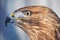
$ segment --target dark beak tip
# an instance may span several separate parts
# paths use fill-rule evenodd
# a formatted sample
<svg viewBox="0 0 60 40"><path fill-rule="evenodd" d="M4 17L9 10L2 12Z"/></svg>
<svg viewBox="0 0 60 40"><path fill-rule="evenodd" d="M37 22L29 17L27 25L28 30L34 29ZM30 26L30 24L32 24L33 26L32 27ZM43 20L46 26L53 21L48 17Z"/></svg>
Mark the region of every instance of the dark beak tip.
<svg viewBox="0 0 60 40"><path fill-rule="evenodd" d="M7 27L7 24L11 21L10 17L7 16L5 20L5 24Z"/></svg>

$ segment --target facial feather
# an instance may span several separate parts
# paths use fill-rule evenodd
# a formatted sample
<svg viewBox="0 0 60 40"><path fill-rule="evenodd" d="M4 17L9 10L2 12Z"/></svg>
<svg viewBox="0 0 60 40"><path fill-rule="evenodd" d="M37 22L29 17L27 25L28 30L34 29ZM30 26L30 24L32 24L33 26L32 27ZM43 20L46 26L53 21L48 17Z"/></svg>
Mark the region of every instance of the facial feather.
<svg viewBox="0 0 60 40"><path fill-rule="evenodd" d="M22 13L26 10L31 12L32 14L32 15L19 19L23 22L16 22L16 25L23 29L29 36L30 38L30 40L60 40L58 37L59 34L56 34L60 32L56 32L60 29L58 29L60 26L60 22L58 21L60 21L58 16L57 16L55 12L53 12L50 8L43 6L31 6L27 7L24 7L19 9L13 12L22 12Z"/></svg>

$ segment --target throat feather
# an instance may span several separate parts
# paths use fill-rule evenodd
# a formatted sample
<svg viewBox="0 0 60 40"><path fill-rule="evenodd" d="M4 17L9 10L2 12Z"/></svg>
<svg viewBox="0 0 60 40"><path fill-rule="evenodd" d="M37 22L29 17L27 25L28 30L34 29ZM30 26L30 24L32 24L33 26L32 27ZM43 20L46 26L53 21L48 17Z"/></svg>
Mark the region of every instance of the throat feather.
<svg viewBox="0 0 60 40"><path fill-rule="evenodd" d="M33 28L27 31L28 36L29 34L30 40L56 40L55 30L53 30L45 28L39 28L41 29L37 28L34 28L33 26Z"/></svg>

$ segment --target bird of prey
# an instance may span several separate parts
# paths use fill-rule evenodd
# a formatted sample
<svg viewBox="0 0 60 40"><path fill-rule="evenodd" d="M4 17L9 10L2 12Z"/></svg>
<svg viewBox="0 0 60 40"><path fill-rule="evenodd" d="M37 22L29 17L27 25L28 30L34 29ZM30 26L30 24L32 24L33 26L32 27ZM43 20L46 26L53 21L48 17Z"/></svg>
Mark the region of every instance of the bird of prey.
<svg viewBox="0 0 60 40"><path fill-rule="evenodd" d="M60 40L60 19L59 18L53 10L47 7L43 6L29 6L27 7L23 7L16 10L12 13L11 12L11 16L6 18L6 20L5 24L7 25L8 21L9 22L13 23L19 27L26 33L27 33L28 37L29 35L30 40ZM9 19L10 19L10 20L9 21ZM11 20L12 20L12 21L11 22Z"/></svg>

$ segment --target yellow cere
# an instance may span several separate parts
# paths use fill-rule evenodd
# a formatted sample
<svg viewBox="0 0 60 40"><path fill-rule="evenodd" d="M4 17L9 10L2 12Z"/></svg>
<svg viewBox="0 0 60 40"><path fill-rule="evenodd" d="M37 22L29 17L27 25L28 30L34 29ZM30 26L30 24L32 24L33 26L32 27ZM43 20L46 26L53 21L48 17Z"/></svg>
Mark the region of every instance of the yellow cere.
<svg viewBox="0 0 60 40"><path fill-rule="evenodd" d="M14 15L14 13L11 13L10 16L13 17Z"/></svg>

